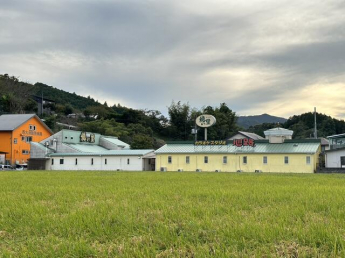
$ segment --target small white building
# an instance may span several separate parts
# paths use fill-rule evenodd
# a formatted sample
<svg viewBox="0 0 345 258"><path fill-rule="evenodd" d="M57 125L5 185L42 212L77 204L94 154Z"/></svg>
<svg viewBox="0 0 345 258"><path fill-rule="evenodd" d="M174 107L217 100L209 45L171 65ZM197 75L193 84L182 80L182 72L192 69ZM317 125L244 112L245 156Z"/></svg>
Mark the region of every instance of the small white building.
<svg viewBox="0 0 345 258"><path fill-rule="evenodd" d="M45 170L110 170L119 171L123 170L130 171L155 171L155 154L153 149L137 150L131 150L129 145L123 142L116 137L105 136L95 133L76 131L65 129L40 142L31 142L31 149L28 169Z"/></svg>
<svg viewBox="0 0 345 258"><path fill-rule="evenodd" d="M328 136L327 138L329 142L329 149L325 151L325 164L326 168L345 168L345 134L340 134L336 135Z"/></svg>

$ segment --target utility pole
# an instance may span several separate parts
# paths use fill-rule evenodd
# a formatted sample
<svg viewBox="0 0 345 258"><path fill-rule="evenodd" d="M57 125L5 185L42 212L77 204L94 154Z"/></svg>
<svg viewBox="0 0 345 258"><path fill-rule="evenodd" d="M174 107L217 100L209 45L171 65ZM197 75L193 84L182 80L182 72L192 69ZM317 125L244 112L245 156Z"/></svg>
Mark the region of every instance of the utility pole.
<svg viewBox="0 0 345 258"><path fill-rule="evenodd" d="M41 95L41 117L43 117L43 90L42 88Z"/></svg>
<svg viewBox="0 0 345 258"><path fill-rule="evenodd" d="M316 107L314 107L314 138L317 139L317 128L316 113Z"/></svg>

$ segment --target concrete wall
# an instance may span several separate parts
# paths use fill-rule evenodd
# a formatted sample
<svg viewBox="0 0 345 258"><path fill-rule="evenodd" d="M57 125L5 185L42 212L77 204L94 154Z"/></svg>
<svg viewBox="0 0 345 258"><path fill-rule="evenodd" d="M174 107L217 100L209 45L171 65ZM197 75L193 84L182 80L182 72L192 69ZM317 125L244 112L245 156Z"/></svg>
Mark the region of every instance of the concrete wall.
<svg viewBox="0 0 345 258"><path fill-rule="evenodd" d="M138 156L101 156L97 155L93 156L70 156L66 157L62 156L56 157L57 156L51 157L49 163L47 167L48 170L113 170L138 171L142 171L144 168L143 160L141 157L139 160ZM64 164L60 164L60 159L64 159ZM52 159L54 159L54 163L52 166ZM93 166L91 162L92 157L93 159ZM105 164L105 159L107 159L107 164ZM126 164L128 159L130 164ZM77 166L75 163L77 158Z"/></svg>
<svg viewBox="0 0 345 258"><path fill-rule="evenodd" d="M330 152L326 152L326 168L340 168L341 166L341 162L340 158L341 156L345 156L345 149L343 150L339 150Z"/></svg>
<svg viewBox="0 0 345 258"><path fill-rule="evenodd" d="M159 171L161 167L166 167L168 171L178 171L178 169L183 169L183 171L196 171L196 169L200 169L203 171L212 171L219 170L222 172L234 172L241 170L244 172L255 172L255 170L260 170L263 172L278 172L285 173L283 172L302 173L312 173L316 170L317 154L312 155L304 154L157 154L156 161L156 170ZM289 156L289 164L284 164L284 157ZM310 164L306 164L306 156L310 156L311 161ZM190 156L190 163L186 165L186 156ZM227 163L223 165L223 156L227 156ZM267 155L267 164L263 164L263 157ZM204 164L204 157L208 155L208 163ZM243 157L247 156L247 164L243 164ZM172 160L171 164L168 163L168 156L172 156Z"/></svg>

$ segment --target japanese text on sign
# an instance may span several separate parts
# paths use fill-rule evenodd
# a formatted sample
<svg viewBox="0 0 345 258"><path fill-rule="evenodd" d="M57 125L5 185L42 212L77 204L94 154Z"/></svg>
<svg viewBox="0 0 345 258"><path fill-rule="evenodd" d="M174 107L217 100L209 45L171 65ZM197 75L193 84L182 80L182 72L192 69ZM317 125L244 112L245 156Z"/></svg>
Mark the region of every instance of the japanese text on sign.
<svg viewBox="0 0 345 258"><path fill-rule="evenodd" d="M195 145L199 146L204 145L227 145L227 142L225 141L219 140L221 141L197 141L196 140Z"/></svg>
<svg viewBox="0 0 345 258"><path fill-rule="evenodd" d="M255 147L255 141L253 139L249 139L245 138L246 139L234 139L233 141L233 145L238 147L247 146Z"/></svg>

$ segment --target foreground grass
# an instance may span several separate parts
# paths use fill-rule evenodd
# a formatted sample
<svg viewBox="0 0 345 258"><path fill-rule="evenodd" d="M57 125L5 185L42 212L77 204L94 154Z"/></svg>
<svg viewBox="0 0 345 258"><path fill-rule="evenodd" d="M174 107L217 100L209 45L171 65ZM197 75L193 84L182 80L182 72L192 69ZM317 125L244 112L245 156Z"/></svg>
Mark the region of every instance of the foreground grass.
<svg viewBox="0 0 345 258"><path fill-rule="evenodd" d="M221 173L99 172L0 172L0 256L5 257L145 257L203 257L207 256L224 257L246 257L250 256L263 257L345 257L345 175L304 175Z"/></svg>

